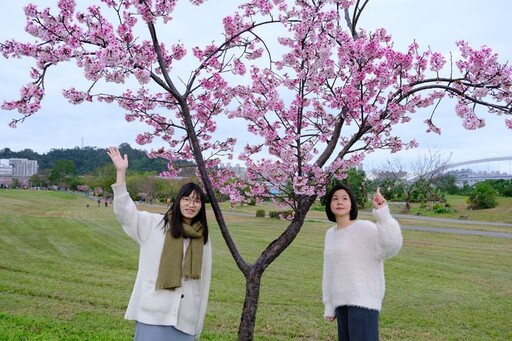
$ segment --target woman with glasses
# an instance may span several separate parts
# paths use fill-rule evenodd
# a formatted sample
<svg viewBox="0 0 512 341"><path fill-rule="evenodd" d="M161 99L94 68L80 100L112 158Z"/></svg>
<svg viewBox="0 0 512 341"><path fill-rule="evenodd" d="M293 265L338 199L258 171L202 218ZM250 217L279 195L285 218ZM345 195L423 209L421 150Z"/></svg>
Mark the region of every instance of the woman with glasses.
<svg viewBox="0 0 512 341"><path fill-rule="evenodd" d="M110 147L107 152L116 168L117 172L116 183L112 185L114 196L114 212L123 229L139 246L139 258L138 271L131 297L125 315L126 319L135 321L135 341L188 340L199 339L206 311L210 284L212 263L212 251L208 230L205 207L205 196L201 188L193 183L187 183L180 189L175 201L164 215L138 210L126 189L125 176L128 165L128 155L121 156L117 147Z"/></svg>

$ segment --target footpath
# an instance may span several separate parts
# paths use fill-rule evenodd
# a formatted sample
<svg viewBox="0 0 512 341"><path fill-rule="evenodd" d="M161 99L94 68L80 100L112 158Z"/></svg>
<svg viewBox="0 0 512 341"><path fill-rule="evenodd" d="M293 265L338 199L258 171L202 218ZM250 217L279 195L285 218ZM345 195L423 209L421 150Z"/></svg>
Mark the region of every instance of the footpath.
<svg viewBox="0 0 512 341"><path fill-rule="evenodd" d="M477 221L456 219L440 218L420 216L400 214L392 214L397 220L403 219L425 221L431 221L436 222L466 225L493 226L510 228L511 232L497 232L491 231L471 230L460 228L429 227L418 225L405 225L401 224L401 228L405 230L410 230L431 232L446 233L469 235L476 235L481 236L512 239L512 224L505 223ZM362 212L362 214L371 215L367 212Z"/></svg>
<svg viewBox="0 0 512 341"><path fill-rule="evenodd" d="M409 230L442 233L458 234L465 235L472 235L488 237L512 239L512 224L504 223L467 220L457 219L441 218L421 216L400 214L392 214L397 219L418 220L418 225L410 225L400 224L403 230ZM452 228L434 227L422 226L420 221L426 221L465 225L493 226L510 228L510 232L501 232L477 230L472 230L461 228ZM223 215L254 216L254 213L240 212L228 210L223 210ZM326 219L308 217L307 219L321 222L332 223ZM360 211L359 216L371 217L371 212ZM155 204L149 206L157 206L166 207L165 205Z"/></svg>
<svg viewBox="0 0 512 341"><path fill-rule="evenodd" d="M420 216L400 214L392 214L398 220L403 219L414 220L418 220L418 225L410 225L400 224L401 228L405 230L423 231L427 232L444 233L467 235L474 235L488 237L512 239L512 224L505 223L489 222L466 220L456 219L440 218ZM454 224L467 225L492 226L503 227L510 228L510 232L498 232L492 231L472 230L461 228L452 228L434 227L422 226L420 221L428 221ZM255 216L253 213L240 212L223 210L223 215ZM326 219L308 217L307 220L320 221L318 222L332 223ZM370 218L371 216L371 212L360 211L358 215Z"/></svg>

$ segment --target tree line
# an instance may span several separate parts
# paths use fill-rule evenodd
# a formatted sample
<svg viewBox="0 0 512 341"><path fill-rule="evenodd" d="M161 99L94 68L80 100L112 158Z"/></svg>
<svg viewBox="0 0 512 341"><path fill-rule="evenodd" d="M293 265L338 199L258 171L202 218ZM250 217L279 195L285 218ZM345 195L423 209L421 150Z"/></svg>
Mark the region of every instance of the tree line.
<svg viewBox="0 0 512 341"><path fill-rule="evenodd" d="M87 147L80 148L76 147L71 149L52 149L46 153L40 154L30 149L26 149L17 152L10 149L6 148L0 150L0 159L20 158L24 158L37 161L39 170L43 173L54 168L57 163L62 160L70 160L75 166L77 175L85 175L90 174L100 167L111 162L107 154L105 148ZM130 168L138 172L146 172L151 171L160 172L165 170L167 166L167 160L160 158L149 158L146 151L132 148L128 143L124 143L119 146L121 152L128 155L130 162Z"/></svg>
<svg viewBox="0 0 512 341"><path fill-rule="evenodd" d="M110 187L115 181L115 170L104 148L87 147L81 148L76 147L71 149L53 149L47 153L40 154L30 149L26 149L18 152L13 151L8 148L0 149L0 159L23 158L38 161L38 172L29 179L12 179L7 183L1 183L0 187L15 188L21 188L34 187L47 189L76 190L99 196L109 196ZM143 198L153 198L162 202L178 190L174 188L180 185L180 180L169 181L158 177L158 174L166 170L168 161L161 158L150 158L145 150L133 149L128 143L124 143L119 146L121 153L129 155L130 171L127 177L127 186L130 193L135 200ZM195 176L194 167L190 167L191 162L185 161L177 161L178 167L182 168L181 177L189 180Z"/></svg>
<svg viewBox="0 0 512 341"><path fill-rule="evenodd" d="M364 208L368 206L370 194L375 192L378 186L382 194L391 202L401 202L405 204L403 213L410 213L412 204L419 204L420 208L429 209L438 214L453 212L450 204L447 199L448 195L467 196L466 202L469 209L482 209L493 208L498 205L497 197L512 197L512 180L502 179L491 179L472 184L465 183L461 186L457 186L456 175L452 172L441 172L433 176L420 176L413 180L388 172L377 172L378 176L367 177L366 172L354 168L347 171L347 177L342 180L332 180L328 186L328 190L340 182L355 190L355 194L359 207ZM323 205L323 197L320 201Z"/></svg>
<svg viewBox="0 0 512 341"><path fill-rule="evenodd" d="M405 171L402 167L377 171L368 177L365 171L354 169L348 169L346 180L332 180L327 188L341 182L356 190L357 200L362 209L368 205L368 195L379 186L383 194L391 201L405 202L405 211L409 211L413 202L425 206L429 203L437 214L451 211L445 195L458 195L467 196L468 207L474 209L492 208L497 205L496 197L512 197L512 181L503 179L483 181L473 185L465 184L461 187L456 185L456 175L449 172L442 172L444 168L439 166L439 156L428 159L428 164L435 164L440 171L433 176L434 172L416 173L417 179L412 181L404 178ZM111 184L115 182L115 170L104 148L88 147L80 148L76 147L71 149L53 149L47 153L39 154L30 149L14 152L8 148L0 149L0 159L23 158L38 161L39 172L30 179L30 187L54 188L73 190L90 191L97 195L108 195ZM160 158L150 158L146 151L132 148L129 144L124 143L119 146L121 153L128 155L130 162L130 172L127 178L128 190L135 200L147 197L163 202L182 184L180 180L168 180L159 178L158 174L167 169L167 160ZM177 161L182 170L180 176L188 181L195 180L195 168L187 161ZM9 187L27 187L18 179L14 179Z"/></svg>

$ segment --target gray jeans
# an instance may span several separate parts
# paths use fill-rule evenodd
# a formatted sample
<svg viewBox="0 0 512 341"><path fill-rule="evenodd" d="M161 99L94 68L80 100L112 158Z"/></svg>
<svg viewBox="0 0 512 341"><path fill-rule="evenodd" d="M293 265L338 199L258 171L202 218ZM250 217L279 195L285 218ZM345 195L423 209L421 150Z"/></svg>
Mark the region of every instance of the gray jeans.
<svg viewBox="0 0 512 341"><path fill-rule="evenodd" d="M179 330L172 326L152 325L145 324L140 322L136 321L135 330L134 341L194 341L194 336L183 332Z"/></svg>

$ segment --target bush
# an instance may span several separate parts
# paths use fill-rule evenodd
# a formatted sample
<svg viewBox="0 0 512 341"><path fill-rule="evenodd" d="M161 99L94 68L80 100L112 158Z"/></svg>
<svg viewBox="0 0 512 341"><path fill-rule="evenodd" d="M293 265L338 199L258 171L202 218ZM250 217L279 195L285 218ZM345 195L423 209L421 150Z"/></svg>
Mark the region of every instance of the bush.
<svg viewBox="0 0 512 341"><path fill-rule="evenodd" d="M447 213L451 213L456 211L449 206L451 205L445 204L446 205L441 204L437 203L439 204L435 204L432 208L433 213L440 214Z"/></svg>
<svg viewBox="0 0 512 341"><path fill-rule="evenodd" d="M277 219L281 219L281 215L282 216L285 218L291 215L293 215L293 211L291 210L287 210L285 211L269 211L269 217L272 218Z"/></svg>
<svg viewBox="0 0 512 341"><path fill-rule="evenodd" d="M468 200L469 204L468 209L480 209L493 208L497 206L497 193L495 189L489 184L484 182L481 182L476 184L474 188L470 193Z"/></svg>
<svg viewBox="0 0 512 341"><path fill-rule="evenodd" d="M266 213L264 209L258 209L256 212L256 217L265 217Z"/></svg>

